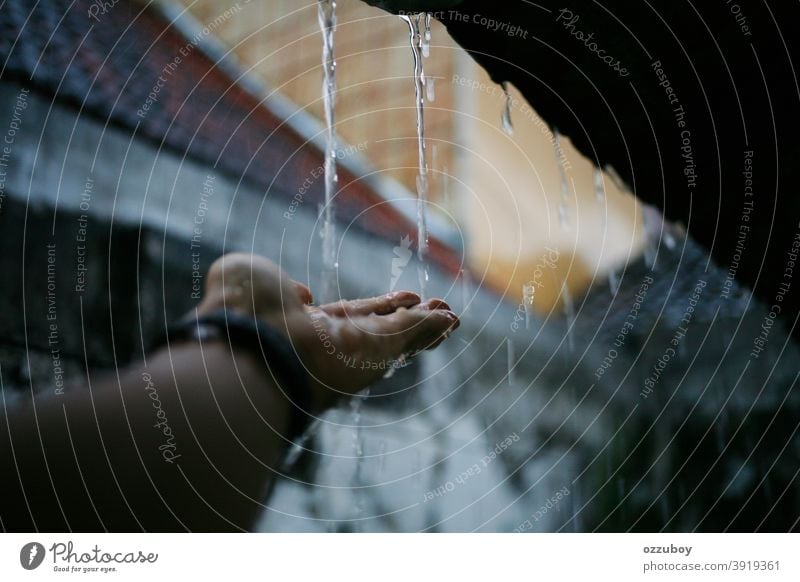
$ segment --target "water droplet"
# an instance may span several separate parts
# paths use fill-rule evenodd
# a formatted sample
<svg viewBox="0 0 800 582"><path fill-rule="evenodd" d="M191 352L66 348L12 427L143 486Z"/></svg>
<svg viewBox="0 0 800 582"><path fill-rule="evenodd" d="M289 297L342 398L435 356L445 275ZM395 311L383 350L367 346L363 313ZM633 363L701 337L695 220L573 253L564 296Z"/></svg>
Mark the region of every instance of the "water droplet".
<svg viewBox="0 0 800 582"><path fill-rule="evenodd" d="M510 136L513 135L514 131L512 116L513 99L510 90L509 82L503 82L502 85L505 97L505 103L501 118L502 126L506 134Z"/></svg>
<svg viewBox="0 0 800 582"><path fill-rule="evenodd" d="M567 345L569 352L574 352L574 347L573 328L576 317L574 302L568 285L566 279L563 279L561 287L561 293L562 307L565 317Z"/></svg>
<svg viewBox="0 0 800 582"><path fill-rule="evenodd" d="M570 191L568 183L565 165L567 161L561 145L561 136L558 130L554 129L554 147L557 165L559 171L560 187L559 219L562 229L568 228L570 221L568 203Z"/></svg>
<svg viewBox="0 0 800 582"><path fill-rule="evenodd" d="M513 344L510 338L506 338L507 348L507 372L508 384L513 387L515 384L514 372L514 368L516 363L514 348Z"/></svg>
<svg viewBox="0 0 800 582"><path fill-rule="evenodd" d="M426 77L426 90L427 98L428 102L435 102L436 95L435 94L435 77Z"/></svg>
<svg viewBox="0 0 800 582"><path fill-rule="evenodd" d="M523 284L523 305L525 313L525 321L526 329L530 329L530 319L534 307L535 291L535 285L532 283Z"/></svg>
<svg viewBox="0 0 800 582"><path fill-rule="evenodd" d="M430 55L430 47L432 35L431 32L431 20L432 16L431 13L425 13L425 27L424 36L421 42L422 54L424 58L428 58Z"/></svg>

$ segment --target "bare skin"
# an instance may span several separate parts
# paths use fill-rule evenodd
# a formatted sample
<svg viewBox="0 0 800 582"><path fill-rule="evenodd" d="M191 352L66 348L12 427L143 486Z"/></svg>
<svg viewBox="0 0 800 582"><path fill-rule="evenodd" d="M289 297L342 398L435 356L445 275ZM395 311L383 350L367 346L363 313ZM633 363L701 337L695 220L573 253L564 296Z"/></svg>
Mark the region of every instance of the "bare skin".
<svg viewBox="0 0 800 582"><path fill-rule="evenodd" d="M87 369L86 377L63 395L39 394L15 409L4 407L0 419L0 467L4 480L0 504L0 522L6 531L238 531L252 529L265 507L264 501L288 441L286 437L291 408L283 390L291 391L291 379L281 380L280 390L257 353L228 345L227 341L188 342L174 343L147 356L147 360L109 377ZM273 263L261 257L237 254L220 258L209 271L204 297L197 309L198 315L222 308L262 319L288 336L313 380L314 415L380 378L386 371L353 366L351 362L383 362L437 346L459 322L443 301L421 302L414 293L400 292L374 298L313 307L309 289L288 279Z"/></svg>

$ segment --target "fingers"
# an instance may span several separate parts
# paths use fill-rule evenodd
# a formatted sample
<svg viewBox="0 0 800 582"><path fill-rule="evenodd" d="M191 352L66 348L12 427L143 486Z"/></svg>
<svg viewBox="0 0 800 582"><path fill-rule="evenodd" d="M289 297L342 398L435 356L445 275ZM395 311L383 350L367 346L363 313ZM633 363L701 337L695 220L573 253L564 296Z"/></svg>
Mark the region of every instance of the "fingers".
<svg viewBox="0 0 800 582"><path fill-rule="evenodd" d="M410 308L420 304L420 297L415 293L404 291L399 291L376 297L349 301L341 301L334 303L320 306L321 310L333 317L354 317L374 314L381 315L391 314L401 308Z"/></svg>
<svg viewBox="0 0 800 582"><path fill-rule="evenodd" d="M379 330L376 340L392 346L395 352L391 356L396 357L402 354L407 354L437 347L454 330L458 328L460 324L458 317L451 311L446 309L411 308L413 309L400 309L393 314L384 316L378 319L375 324Z"/></svg>
<svg viewBox="0 0 800 582"><path fill-rule="evenodd" d="M293 281L293 283L303 304L306 305L311 305L313 302L313 297L311 292L309 288L305 285L297 281Z"/></svg>
<svg viewBox="0 0 800 582"><path fill-rule="evenodd" d="M447 310L448 311L452 311L451 307L443 300L434 298L421 303L414 308L429 311L439 309Z"/></svg>

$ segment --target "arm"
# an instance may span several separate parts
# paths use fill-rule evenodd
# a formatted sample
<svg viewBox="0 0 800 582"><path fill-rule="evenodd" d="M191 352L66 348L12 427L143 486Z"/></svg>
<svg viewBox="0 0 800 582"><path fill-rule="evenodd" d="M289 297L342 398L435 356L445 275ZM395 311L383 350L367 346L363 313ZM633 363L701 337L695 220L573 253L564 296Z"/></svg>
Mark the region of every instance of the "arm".
<svg viewBox="0 0 800 582"><path fill-rule="evenodd" d="M257 519L287 440L291 405L284 393L291 395L292 379L273 378L257 352L232 347L226 341L215 340L204 343L187 341L158 350L144 362L103 380L89 374L87 387L76 387L62 396L35 396L23 410L4 410L0 422L0 457L4 478L4 495L0 496L0 517L8 530L159 531L210 531L251 529ZM310 373L315 414L379 378L383 372L344 365L336 354L348 354L352 362L396 358L401 354L435 346L458 321L441 303L420 303L416 295L405 293L315 308L303 304L311 299L308 290L289 281L274 265L259 257L227 255L212 267L200 313L223 308L257 316L287 335ZM321 328L338 348L332 355L318 337Z"/></svg>

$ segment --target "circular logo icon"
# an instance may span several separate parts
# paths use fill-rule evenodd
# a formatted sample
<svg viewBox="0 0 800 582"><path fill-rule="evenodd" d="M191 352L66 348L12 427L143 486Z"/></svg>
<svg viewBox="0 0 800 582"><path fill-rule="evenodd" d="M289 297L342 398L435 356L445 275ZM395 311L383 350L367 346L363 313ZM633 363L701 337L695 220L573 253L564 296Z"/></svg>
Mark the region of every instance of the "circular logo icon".
<svg viewBox="0 0 800 582"><path fill-rule="evenodd" d="M20 552L20 562L23 568L27 570L32 570L41 565L45 557L45 549L42 544L35 542L30 542L23 546Z"/></svg>

